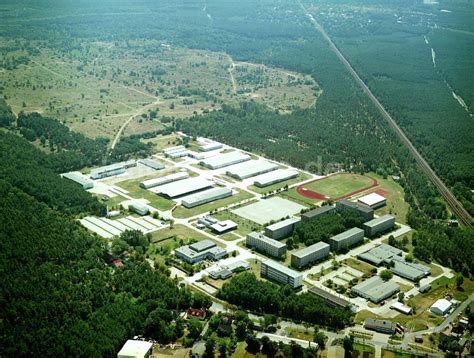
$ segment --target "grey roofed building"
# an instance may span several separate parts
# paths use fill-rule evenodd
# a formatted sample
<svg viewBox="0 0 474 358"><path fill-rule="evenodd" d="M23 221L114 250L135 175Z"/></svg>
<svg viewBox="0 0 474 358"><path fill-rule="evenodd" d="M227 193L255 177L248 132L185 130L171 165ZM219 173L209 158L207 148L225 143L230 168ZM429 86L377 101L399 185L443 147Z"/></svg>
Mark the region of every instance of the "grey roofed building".
<svg viewBox="0 0 474 358"><path fill-rule="evenodd" d="M188 246L193 250L197 252L200 252L211 248L217 245L212 241L208 239L204 239L206 240L199 241L193 244L192 244Z"/></svg>
<svg viewBox="0 0 474 358"><path fill-rule="evenodd" d="M185 147L183 145L179 145L177 146L165 148L163 149L163 153L168 154L168 153L177 152L184 150L185 150Z"/></svg>
<svg viewBox="0 0 474 358"><path fill-rule="evenodd" d="M90 173L90 177L95 180L117 175L124 173L126 169L137 165L135 160L131 160L129 161L116 163L101 167L92 169Z"/></svg>
<svg viewBox="0 0 474 358"><path fill-rule="evenodd" d="M309 211L302 214L301 216L303 221L311 221L323 216L331 214L334 214L336 209L334 206L326 205L327 206L322 206Z"/></svg>
<svg viewBox="0 0 474 358"><path fill-rule="evenodd" d="M139 160L139 163L149 167L156 170L160 170L165 168L165 165L159 162L152 159L147 158Z"/></svg>
<svg viewBox="0 0 474 358"><path fill-rule="evenodd" d="M329 304L329 305L334 306L342 307L344 308L349 306L350 302L318 287L314 286L310 287L307 291L321 298Z"/></svg>
<svg viewBox="0 0 474 358"><path fill-rule="evenodd" d="M166 197L170 198L174 198L182 196L208 188L212 187L212 182L202 178L198 177L194 177L185 179L175 182L168 183L163 185L159 187L159 194Z"/></svg>
<svg viewBox="0 0 474 358"><path fill-rule="evenodd" d="M378 276L374 276L353 287L352 288L352 292L360 296L369 300L374 303L378 303L387 298L400 291L399 285L392 281L384 281Z"/></svg>
<svg viewBox="0 0 474 358"><path fill-rule="evenodd" d="M387 264L391 261L394 256L401 256L403 252L402 250L386 244L381 244L363 253L358 255L357 257L362 260L370 263L376 266L379 266L383 264Z"/></svg>
<svg viewBox="0 0 474 358"><path fill-rule="evenodd" d="M214 188L197 193L187 197L182 200L182 205L187 208L191 208L220 199L222 199L233 195L232 189L224 187L225 188Z"/></svg>
<svg viewBox="0 0 474 358"><path fill-rule="evenodd" d="M248 270L251 268L249 263L245 261L237 261L226 265L227 269L231 270L230 271L234 272L237 270Z"/></svg>
<svg viewBox="0 0 474 358"><path fill-rule="evenodd" d="M399 276L403 277L412 281L417 281L431 274L431 268L424 265L406 261L402 257L396 256L392 257L393 266L389 268L393 273Z"/></svg>
<svg viewBox="0 0 474 358"><path fill-rule="evenodd" d="M249 247L255 248L259 251L275 257L279 257L286 253L287 249L286 244L280 242L273 239L269 238L262 234L257 232L252 232L247 234L246 241L246 245Z"/></svg>
<svg viewBox="0 0 474 358"><path fill-rule="evenodd" d="M297 223L301 220L298 218L289 218L284 220L265 227L265 234L269 237L276 240L280 240L292 234L296 223Z"/></svg>
<svg viewBox="0 0 474 358"><path fill-rule="evenodd" d="M148 206L138 201L134 201L131 205L133 209L134 212L142 216L147 215L149 212L150 211Z"/></svg>
<svg viewBox="0 0 474 358"><path fill-rule="evenodd" d="M200 161L200 164L210 169L217 169L225 167L247 161L251 159L250 155L243 153L239 151L234 151L229 153L221 154L217 155Z"/></svg>
<svg viewBox="0 0 474 358"><path fill-rule="evenodd" d="M81 173L76 171L77 172L71 172L65 173L61 175L62 177L72 181L82 186L85 190L93 188L94 184L94 182L85 176Z"/></svg>
<svg viewBox="0 0 474 358"><path fill-rule="evenodd" d="M365 235L369 237L372 237L380 233L386 232L394 227L395 223L395 217L391 215L387 214L382 216L378 218L373 219L363 224Z"/></svg>
<svg viewBox="0 0 474 358"><path fill-rule="evenodd" d="M312 245L292 253L291 256L291 265L297 268L301 268L308 265L325 258L329 255L330 251L330 247L327 243L321 242Z"/></svg>
<svg viewBox="0 0 474 358"><path fill-rule="evenodd" d="M265 160L251 160L235 165L231 166L226 172L227 175L241 180L249 178L255 176L273 171L277 169L278 165Z"/></svg>
<svg viewBox="0 0 474 358"><path fill-rule="evenodd" d="M203 144L199 147L201 151L205 152L214 150L221 149L223 146L224 145L218 142L209 142Z"/></svg>
<svg viewBox="0 0 474 358"><path fill-rule="evenodd" d="M352 228L328 239L328 243L331 245L331 250L336 251L340 250L343 248L349 248L354 245L364 240L364 230L357 228Z"/></svg>
<svg viewBox="0 0 474 358"><path fill-rule="evenodd" d="M229 231L234 229L238 227L238 224L231 220L223 220L225 221L220 221L216 223L210 225L211 230L218 234L221 234Z"/></svg>
<svg viewBox="0 0 474 358"><path fill-rule="evenodd" d="M382 333L393 335L396 331L397 327L395 323L389 321L383 320L378 320L369 318L365 320L365 322L364 327L367 329Z"/></svg>
<svg viewBox="0 0 474 358"><path fill-rule="evenodd" d="M262 277L265 277L280 283L287 284L293 288L297 288L303 286L303 279L302 274L272 260L267 260L261 263L261 273Z"/></svg>
<svg viewBox="0 0 474 358"><path fill-rule="evenodd" d="M148 189L180 180L184 179L189 178L189 174L188 173L183 171L184 172L179 172L160 177L147 180L144 181L139 184L139 186L145 189Z"/></svg>
<svg viewBox="0 0 474 358"><path fill-rule="evenodd" d="M351 212L357 213L358 214L366 221L373 219L374 215L374 210L366 205L360 204L356 202L352 202L346 199L343 199L336 202L336 207L337 211L342 212L346 211Z"/></svg>
<svg viewBox="0 0 474 358"><path fill-rule="evenodd" d="M291 179L298 177L299 173L297 170L285 169L277 169L277 170L264 174L260 175L254 179L254 184L258 187L264 187L283 181Z"/></svg>
<svg viewBox="0 0 474 358"><path fill-rule="evenodd" d="M206 259L217 260L221 259L227 254L226 250L222 248L217 246L213 241L207 239L190 245L186 245L178 248L174 250L175 256L187 262L193 264L202 261Z"/></svg>

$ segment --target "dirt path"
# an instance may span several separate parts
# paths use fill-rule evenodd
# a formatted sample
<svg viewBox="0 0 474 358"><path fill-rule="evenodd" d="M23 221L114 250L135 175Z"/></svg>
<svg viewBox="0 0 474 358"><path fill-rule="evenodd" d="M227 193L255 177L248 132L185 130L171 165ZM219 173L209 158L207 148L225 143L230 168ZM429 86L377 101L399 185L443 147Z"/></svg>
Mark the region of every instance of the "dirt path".
<svg viewBox="0 0 474 358"><path fill-rule="evenodd" d="M229 60L231 64L230 68L228 70L230 77L234 94L238 93L237 92L237 83L235 79L234 73L236 65L230 55L227 55Z"/></svg>

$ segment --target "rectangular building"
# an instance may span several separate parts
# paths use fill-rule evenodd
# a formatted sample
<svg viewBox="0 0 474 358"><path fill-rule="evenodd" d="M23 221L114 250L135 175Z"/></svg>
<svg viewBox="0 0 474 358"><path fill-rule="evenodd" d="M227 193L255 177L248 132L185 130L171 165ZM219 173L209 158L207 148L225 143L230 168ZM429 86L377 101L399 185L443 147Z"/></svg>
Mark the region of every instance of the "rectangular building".
<svg viewBox="0 0 474 358"><path fill-rule="evenodd" d="M364 221L368 221L373 219L374 215L374 210L371 208L362 204L361 204L354 202L348 201L347 199L343 199L336 202L336 207L337 211L341 212L348 211L346 212L351 212L359 214L363 219Z"/></svg>
<svg viewBox="0 0 474 358"><path fill-rule="evenodd" d="M265 160L252 160L230 167L226 172L227 175L240 180L246 179L251 177L270 172L277 169L278 165Z"/></svg>
<svg viewBox="0 0 474 358"><path fill-rule="evenodd" d="M180 180L185 179L189 177L189 174L186 172L179 172L161 177L151 179L143 181L139 185L141 188L148 189L158 186L173 182Z"/></svg>
<svg viewBox="0 0 474 358"><path fill-rule="evenodd" d="M396 330L397 327L395 323L389 321L383 320L378 320L369 318L365 320L364 327L365 328L369 330L372 330L377 332L391 335L395 334Z"/></svg>
<svg viewBox="0 0 474 358"><path fill-rule="evenodd" d="M134 340L127 340L127 341L117 355L117 358L147 358L151 356L152 352L153 345L151 342Z"/></svg>
<svg viewBox="0 0 474 358"><path fill-rule="evenodd" d="M174 250L176 257L177 257L190 264L193 264L207 259L216 261L221 259L227 254L226 250L222 248L217 246L213 241L206 239L190 245L186 245L181 247Z"/></svg>
<svg viewBox="0 0 474 358"><path fill-rule="evenodd" d="M155 160L147 158L139 160L139 163L155 170L160 170L165 168L165 165Z"/></svg>
<svg viewBox="0 0 474 358"><path fill-rule="evenodd" d="M384 281L378 276L374 276L358 284L352 288L352 292L359 296L367 299L374 303L378 303L400 291L400 287L395 282L391 281Z"/></svg>
<svg viewBox="0 0 474 358"><path fill-rule="evenodd" d="M251 158L250 156L241 152L237 151L231 152L204 159L199 163L202 165L210 169L217 169L244 162L250 160Z"/></svg>
<svg viewBox="0 0 474 358"><path fill-rule="evenodd" d="M166 155L170 153L182 151L186 149L183 145L179 145L177 146L165 148L163 149L163 153Z"/></svg>
<svg viewBox="0 0 474 358"><path fill-rule="evenodd" d="M246 244L248 247L255 248L259 251L274 257L280 257L286 253L287 249L287 245L273 239L267 237L260 233L256 232L252 232L247 235L246 240Z"/></svg>
<svg viewBox="0 0 474 358"><path fill-rule="evenodd" d="M223 187L225 188L214 188L197 193L187 197L182 200L182 205L187 208L191 208L197 206L217 200L231 196L233 195L232 189Z"/></svg>
<svg viewBox="0 0 474 358"><path fill-rule="evenodd" d="M390 263L393 259L393 257L402 255L403 251L399 249L389 245L385 244L381 244L357 256L358 258L371 264L377 266Z"/></svg>
<svg viewBox="0 0 474 358"><path fill-rule="evenodd" d="M254 185L261 188L284 181L292 179L298 177L299 173L297 170L277 169L277 170L264 174L257 176L254 181Z"/></svg>
<svg viewBox="0 0 474 358"><path fill-rule="evenodd" d="M297 218L289 218L284 220L268 226L265 229L265 235L271 238L276 240L280 240L292 234L296 224L301 220Z"/></svg>
<svg viewBox="0 0 474 358"><path fill-rule="evenodd" d="M85 190L93 188L94 184L94 182L79 172L69 172L61 175L62 177L72 181L82 186L83 189Z"/></svg>
<svg viewBox="0 0 474 358"><path fill-rule="evenodd" d="M295 271L289 268L274 261L270 260L267 260L261 263L261 276L275 281L284 284L288 285L293 288L300 288L303 284L303 279L302 274Z"/></svg>
<svg viewBox="0 0 474 358"><path fill-rule="evenodd" d="M223 144L222 144L218 142L210 142L200 145L199 149L204 152L206 152L216 150L223 148Z"/></svg>
<svg viewBox="0 0 474 358"><path fill-rule="evenodd" d="M386 199L385 197L374 192L374 193L369 194L362 197L358 199L358 202L367 206L373 209L376 209L382 207L386 205Z"/></svg>
<svg viewBox="0 0 474 358"><path fill-rule="evenodd" d="M369 221L363 224L365 235L369 237L373 237L378 234L391 230L395 224L395 217L387 214L378 218Z"/></svg>
<svg viewBox="0 0 474 358"><path fill-rule="evenodd" d="M314 286L313 286L307 291L317 296L325 301L325 302L334 307L339 307L344 308L350 306L350 302L329 292L324 290L321 288Z"/></svg>
<svg viewBox="0 0 474 358"><path fill-rule="evenodd" d="M131 161L122 162L109 165L97 168L91 170L90 177L95 180L104 178L117 175L124 173L127 168L133 167L137 165L136 160L129 160Z"/></svg>
<svg viewBox="0 0 474 358"><path fill-rule="evenodd" d="M322 206L309 211L304 213L301 215L302 221L307 222L315 220L323 216L333 214L336 212L336 208L334 206L326 205L327 206Z"/></svg>
<svg viewBox="0 0 474 358"><path fill-rule="evenodd" d="M340 234L334 236L328 239L328 242L331 247L331 250L336 252L342 249L347 248L347 249L363 241L364 239L364 230L357 228L352 228Z"/></svg>
<svg viewBox="0 0 474 358"><path fill-rule="evenodd" d="M307 266L315 262L323 259L329 256L330 251L330 247L327 243L321 242L317 242L319 243L314 244L303 249L297 251L291 254L291 264L293 267L300 268Z"/></svg>
<svg viewBox="0 0 474 358"><path fill-rule="evenodd" d="M162 185L158 188L159 194L167 198L174 198L182 196L189 194L212 187L212 182L198 177L190 178Z"/></svg>
<svg viewBox="0 0 474 358"><path fill-rule="evenodd" d="M405 259L399 256L394 256L392 259L392 265L390 269L393 273L399 276L415 282L425 277L430 275L431 271L431 268L427 266L411 262L405 261Z"/></svg>

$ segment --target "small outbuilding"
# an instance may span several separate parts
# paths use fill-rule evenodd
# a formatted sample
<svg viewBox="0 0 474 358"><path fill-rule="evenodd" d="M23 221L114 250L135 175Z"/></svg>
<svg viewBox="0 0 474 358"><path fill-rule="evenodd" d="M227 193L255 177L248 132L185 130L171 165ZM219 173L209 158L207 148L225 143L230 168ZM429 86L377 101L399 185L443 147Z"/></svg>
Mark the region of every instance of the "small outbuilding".
<svg viewBox="0 0 474 358"><path fill-rule="evenodd" d="M127 340L127 341L119 352L116 358L146 358L150 356L152 352L152 348L153 344L151 342L135 340Z"/></svg>

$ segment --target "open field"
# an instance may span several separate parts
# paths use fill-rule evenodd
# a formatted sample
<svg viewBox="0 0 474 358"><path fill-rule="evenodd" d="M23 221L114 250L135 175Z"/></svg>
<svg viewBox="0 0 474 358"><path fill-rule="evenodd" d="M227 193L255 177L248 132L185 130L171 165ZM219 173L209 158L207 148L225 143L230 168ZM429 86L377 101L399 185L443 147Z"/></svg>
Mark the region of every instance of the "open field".
<svg viewBox="0 0 474 358"><path fill-rule="evenodd" d="M224 210L211 215L211 217L215 218L222 221L227 220L231 220L237 223L239 225L235 231L238 234L244 236L252 231L259 231L263 229L263 226L259 225L241 217L235 214L229 210Z"/></svg>
<svg viewBox="0 0 474 358"><path fill-rule="evenodd" d="M370 177L363 175L348 173L343 173L339 174L336 174L307 183L297 188L297 192L301 195L316 199L323 200L327 198L336 199L348 196L358 191L361 191L377 184L375 180ZM319 196L314 195L319 193Z"/></svg>
<svg viewBox="0 0 474 358"><path fill-rule="evenodd" d="M126 42L112 42L84 41L81 47L71 51L49 48L40 43L35 44L39 51L34 55L23 54L29 58L29 63L0 72L0 79L7 101L16 113L23 111L36 111L63 121L71 128L92 137L101 136L112 138L124 122L132 119L123 133L127 135L162 129L163 125L159 121L160 116L188 117L194 114L221 108L222 103L236 103L242 100L251 99L274 109L289 111L294 107L306 108L314 104L320 93L319 87L310 76L246 62L235 64L226 53L173 47L155 40L136 40Z"/></svg>
<svg viewBox="0 0 474 358"><path fill-rule="evenodd" d="M173 212L173 216L177 218L188 218L197 215L205 213L219 208L223 208L236 203L253 198L254 196L251 194L249 192L237 189L239 192L229 197L221 199L205 204L194 207L189 209L182 206L177 207Z"/></svg>
<svg viewBox="0 0 474 358"><path fill-rule="evenodd" d="M178 241L182 240L185 242L191 239L195 239L199 241L208 238L208 237L202 234L183 225L177 224L170 228L171 227L161 229L152 233L152 237L151 241L159 246L167 245L167 240L174 240Z"/></svg>

